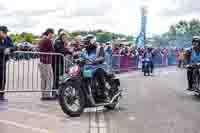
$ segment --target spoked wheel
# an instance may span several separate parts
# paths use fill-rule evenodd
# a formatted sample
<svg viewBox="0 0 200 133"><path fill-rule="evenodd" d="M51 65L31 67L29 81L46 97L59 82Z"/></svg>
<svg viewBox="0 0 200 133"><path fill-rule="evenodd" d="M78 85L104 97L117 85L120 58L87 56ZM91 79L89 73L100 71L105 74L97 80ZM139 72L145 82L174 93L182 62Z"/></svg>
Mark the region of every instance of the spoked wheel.
<svg viewBox="0 0 200 133"><path fill-rule="evenodd" d="M151 70L151 68L149 64L148 63L147 70L148 76L150 76Z"/></svg>
<svg viewBox="0 0 200 133"><path fill-rule="evenodd" d="M199 89L200 84L199 81L199 76L198 71L194 71L193 74L193 78L194 76L193 81L193 87L195 90Z"/></svg>
<svg viewBox="0 0 200 133"><path fill-rule="evenodd" d="M144 69L144 76L150 76L150 68L148 64L145 64Z"/></svg>
<svg viewBox="0 0 200 133"><path fill-rule="evenodd" d="M69 81L71 82L68 82L64 85L61 86L59 96L59 103L64 113L72 117L76 117L80 116L84 109L85 105L85 96L82 90L79 85L75 82Z"/></svg>
<svg viewBox="0 0 200 133"><path fill-rule="evenodd" d="M199 89L200 86L199 81L199 75L197 73L195 77L196 78L195 81L195 88L198 89Z"/></svg>
<svg viewBox="0 0 200 133"><path fill-rule="evenodd" d="M198 76L200 76L198 71L194 72L195 77L194 75L194 78L193 85L195 89L196 95L197 96L199 97L200 95L200 77Z"/></svg>
<svg viewBox="0 0 200 133"><path fill-rule="evenodd" d="M144 72L144 76L146 76L146 72Z"/></svg>

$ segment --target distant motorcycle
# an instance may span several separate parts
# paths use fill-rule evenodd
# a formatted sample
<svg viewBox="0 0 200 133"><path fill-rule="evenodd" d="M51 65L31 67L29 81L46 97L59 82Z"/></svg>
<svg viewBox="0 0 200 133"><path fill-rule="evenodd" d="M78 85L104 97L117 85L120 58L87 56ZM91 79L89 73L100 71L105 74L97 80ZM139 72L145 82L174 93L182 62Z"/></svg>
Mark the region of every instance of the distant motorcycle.
<svg viewBox="0 0 200 133"><path fill-rule="evenodd" d="M104 71L105 77L105 84L106 88L108 91L108 95L109 101L105 102L106 101L102 102L103 98L102 100L101 88L99 88L99 84L95 76L94 76L96 71L102 68L97 66L99 65L92 65L90 60L84 58L80 58L75 61L75 65L74 63L67 72L63 75L61 80L60 81L59 97L59 101L61 108L63 112L72 117L76 117L81 115L85 107L94 107L103 106L107 108L108 109L115 109L115 108L119 101L120 95L121 97L122 90L119 89L120 83L119 79L116 78L114 74L109 74Z"/></svg>
<svg viewBox="0 0 200 133"><path fill-rule="evenodd" d="M193 92L198 96L200 96L200 63L194 63L196 64L192 64L186 65L187 70L188 69L193 69L192 74L193 79L192 82L192 88L195 90Z"/></svg>
<svg viewBox="0 0 200 133"><path fill-rule="evenodd" d="M146 58L144 59L143 60L143 70L142 70L144 74L145 77L147 75L150 76L150 73L152 73L152 70L151 63L150 59Z"/></svg>

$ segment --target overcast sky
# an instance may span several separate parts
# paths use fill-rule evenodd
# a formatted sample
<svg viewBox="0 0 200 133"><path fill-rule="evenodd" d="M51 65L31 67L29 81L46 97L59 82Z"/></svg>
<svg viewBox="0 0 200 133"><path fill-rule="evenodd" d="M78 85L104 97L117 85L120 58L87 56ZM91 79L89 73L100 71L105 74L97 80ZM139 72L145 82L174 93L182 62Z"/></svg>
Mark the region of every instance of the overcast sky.
<svg viewBox="0 0 200 133"><path fill-rule="evenodd" d="M109 31L121 33L129 35L138 35L140 28L140 8L143 4L148 6L148 21L147 30L148 34L158 34L167 31L170 25L182 19L187 20L194 18L199 18L200 14L200 0L133 0L0 0L0 25L7 25L11 31L18 32L32 32L36 34L41 34L46 28L51 27L57 30L59 28L64 28L70 31L75 30L83 30L104 29Z"/></svg>

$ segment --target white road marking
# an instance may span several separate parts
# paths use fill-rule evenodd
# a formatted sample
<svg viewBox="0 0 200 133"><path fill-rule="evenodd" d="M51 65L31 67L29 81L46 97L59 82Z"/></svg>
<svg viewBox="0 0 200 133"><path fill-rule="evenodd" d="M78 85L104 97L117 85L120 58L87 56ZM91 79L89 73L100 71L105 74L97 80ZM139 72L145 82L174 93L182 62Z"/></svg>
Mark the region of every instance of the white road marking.
<svg viewBox="0 0 200 133"><path fill-rule="evenodd" d="M143 72L139 71L131 71L133 72L122 74L118 74L117 73L116 78L122 79L120 78L125 78L134 77L136 74L141 73ZM159 75L163 74L164 75L168 75L168 74L177 72L177 70L175 69L173 70L159 69L155 71L154 74Z"/></svg>
<svg viewBox="0 0 200 133"><path fill-rule="evenodd" d="M160 75L162 74L165 75L169 75L170 73L174 73L178 71L174 70L168 70L170 71L165 71L157 72L157 74L161 74Z"/></svg>
<svg viewBox="0 0 200 133"><path fill-rule="evenodd" d="M135 119L136 118L132 116L128 118L130 119L128 120L134 121Z"/></svg>
<svg viewBox="0 0 200 133"><path fill-rule="evenodd" d="M26 125L19 123L18 123L11 121L4 120L0 120L0 123L13 126L19 128L21 128L31 130L37 133L49 133L51 132L46 129L37 128Z"/></svg>
<svg viewBox="0 0 200 133"><path fill-rule="evenodd" d="M118 79L122 78L126 78L134 76L134 73L132 72L128 74L122 74L116 75L116 78L120 78Z"/></svg>
<svg viewBox="0 0 200 133"><path fill-rule="evenodd" d="M54 119L58 119L60 118L55 116L42 113L36 112L31 111L22 109L12 108L8 108L8 110L13 111L24 113L32 115L36 115L36 116L50 118ZM66 118L65 118L65 120L71 120Z"/></svg>

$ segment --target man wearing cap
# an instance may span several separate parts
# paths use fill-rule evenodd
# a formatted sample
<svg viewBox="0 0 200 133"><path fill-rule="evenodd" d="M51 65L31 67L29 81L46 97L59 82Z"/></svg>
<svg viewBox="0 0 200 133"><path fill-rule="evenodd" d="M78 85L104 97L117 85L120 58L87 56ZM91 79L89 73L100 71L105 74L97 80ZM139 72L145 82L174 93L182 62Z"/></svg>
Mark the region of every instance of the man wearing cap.
<svg viewBox="0 0 200 133"><path fill-rule="evenodd" d="M15 48L14 47L12 43L12 40L10 38L7 34L8 30L6 26L0 26L0 91L4 91L5 90L6 76L6 63L8 60L7 56L10 52L11 48ZM0 92L0 101L4 101L4 99L5 101L4 92Z"/></svg>

